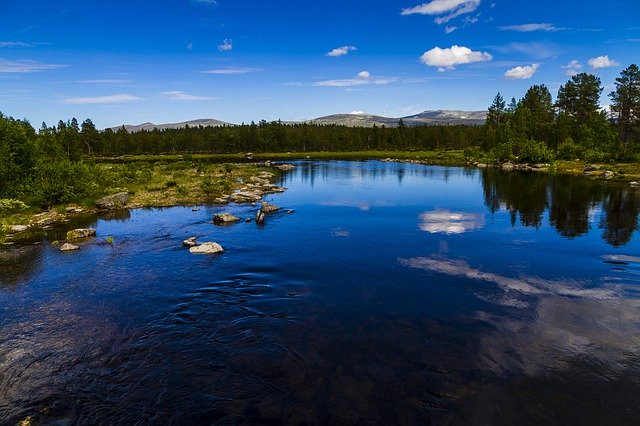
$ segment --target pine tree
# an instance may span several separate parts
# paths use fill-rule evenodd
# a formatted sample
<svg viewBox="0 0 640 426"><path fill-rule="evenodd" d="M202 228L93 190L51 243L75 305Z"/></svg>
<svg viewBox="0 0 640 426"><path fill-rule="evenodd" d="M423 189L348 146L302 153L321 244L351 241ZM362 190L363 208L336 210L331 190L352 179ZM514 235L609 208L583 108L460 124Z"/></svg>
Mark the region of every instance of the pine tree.
<svg viewBox="0 0 640 426"><path fill-rule="evenodd" d="M609 94L612 100L611 110L616 114L617 124L621 141L626 147L631 139L638 136L638 129L640 126L640 70L637 65L633 64L621 72L621 76L615 80L616 90Z"/></svg>

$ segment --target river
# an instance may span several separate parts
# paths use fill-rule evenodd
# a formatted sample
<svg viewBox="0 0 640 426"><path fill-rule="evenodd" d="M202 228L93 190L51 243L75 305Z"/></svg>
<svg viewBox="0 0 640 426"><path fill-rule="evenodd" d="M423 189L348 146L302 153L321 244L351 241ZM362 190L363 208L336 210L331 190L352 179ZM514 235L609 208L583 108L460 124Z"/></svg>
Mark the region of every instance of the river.
<svg viewBox="0 0 640 426"><path fill-rule="evenodd" d="M625 184L567 176L379 162L302 161L279 182L289 190L264 198L284 209L267 217L264 225L244 221L223 227L211 223L212 215L226 210L243 218L255 216L256 206L242 205L134 209L114 218L94 218L81 225L96 227L98 237L70 254L50 244L67 230L53 230L41 243L3 248L0 252L0 424L15 424L28 416L44 424L510 424L633 424L640 414L640 245L638 233L640 191ZM180 243L189 236L220 243L226 252L212 256L190 254Z"/></svg>

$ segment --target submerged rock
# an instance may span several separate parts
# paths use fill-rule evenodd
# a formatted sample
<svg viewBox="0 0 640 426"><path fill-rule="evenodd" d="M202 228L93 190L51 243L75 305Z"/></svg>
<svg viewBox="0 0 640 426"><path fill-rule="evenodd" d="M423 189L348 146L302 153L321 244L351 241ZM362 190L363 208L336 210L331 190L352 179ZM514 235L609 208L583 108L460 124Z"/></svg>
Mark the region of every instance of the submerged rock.
<svg viewBox="0 0 640 426"><path fill-rule="evenodd" d="M67 232L66 238L69 240L73 240L85 238L94 237L96 236L96 230L92 228L82 228L80 229L75 229Z"/></svg>
<svg viewBox="0 0 640 426"><path fill-rule="evenodd" d="M79 246L68 243L66 243L61 246L60 247L60 251L65 252L79 250Z"/></svg>
<svg viewBox="0 0 640 426"><path fill-rule="evenodd" d="M126 204L129 198L128 192L121 192L116 194L115 194L104 197L96 201L96 206L101 209L108 210L123 208Z"/></svg>
<svg viewBox="0 0 640 426"><path fill-rule="evenodd" d="M194 247L198 245L197 241L196 240L197 237L193 236L195 237L190 237L182 241L183 246L188 247Z"/></svg>
<svg viewBox="0 0 640 426"><path fill-rule="evenodd" d="M262 202L260 210L265 213L271 213L280 210L280 207L277 206L269 203L267 202Z"/></svg>
<svg viewBox="0 0 640 426"><path fill-rule="evenodd" d="M205 242L200 245L189 248L190 253L197 254L213 254L222 253L224 250L220 244L213 242Z"/></svg>
<svg viewBox="0 0 640 426"><path fill-rule="evenodd" d="M238 221L242 220L240 218L232 214L228 213L224 212L226 213L221 213L213 215L213 221L217 223L229 223Z"/></svg>

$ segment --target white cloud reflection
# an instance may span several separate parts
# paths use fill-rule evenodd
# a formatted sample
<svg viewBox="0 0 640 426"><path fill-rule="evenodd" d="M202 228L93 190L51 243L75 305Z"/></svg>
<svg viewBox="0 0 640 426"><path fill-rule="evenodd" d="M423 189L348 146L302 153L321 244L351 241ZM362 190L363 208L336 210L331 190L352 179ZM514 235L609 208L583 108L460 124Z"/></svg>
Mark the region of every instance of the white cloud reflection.
<svg viewBox="0 0 640 426"><path fill-rule="evenodd" d="M481 228L485 225L485 217L481 214L477 214L458 212L453 212L446 210L435 210L421 214L419 228L424 231L431 233L460 234L473 230Z"/></svg>

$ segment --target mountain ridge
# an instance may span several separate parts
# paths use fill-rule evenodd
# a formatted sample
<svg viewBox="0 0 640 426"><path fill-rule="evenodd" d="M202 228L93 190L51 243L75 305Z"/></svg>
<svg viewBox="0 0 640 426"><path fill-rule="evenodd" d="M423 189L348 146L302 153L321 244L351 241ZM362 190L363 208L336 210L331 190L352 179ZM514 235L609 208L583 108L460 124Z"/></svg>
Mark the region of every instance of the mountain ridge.
<svg viewBox="0 0 640 426"><path fill-rule="evenodd" d="M379 126L396 127L401 119L406 126L433 125L453 125L457 124L476 125L484 124L486 117L486 110L480 111L446 110L427 110L420 113L396 118L363 113L337 114L328 115L306 120L283 122L287 124L299 124L304 123L322 125L342 125L352 127L368 127ZM123 127L129 132L135 132L143 130L150 131L157 128L159 130L183 128L187 126L194 127L202 126L207 127L235 126L236 124L214 119L197 119L175 123L154 124L150 122L134 125L125 125L110 128L115 131Z"/></svg>

